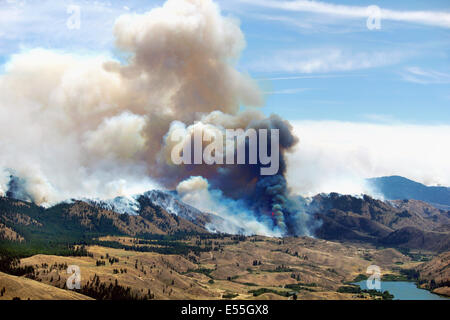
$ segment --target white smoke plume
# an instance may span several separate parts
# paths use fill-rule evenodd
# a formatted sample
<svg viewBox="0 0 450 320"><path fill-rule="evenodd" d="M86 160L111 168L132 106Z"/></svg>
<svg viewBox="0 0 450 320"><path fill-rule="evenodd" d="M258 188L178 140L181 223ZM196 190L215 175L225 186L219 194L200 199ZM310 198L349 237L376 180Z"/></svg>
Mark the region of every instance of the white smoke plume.
<svg viewBox="0 0 450 320"><path fill-rule="evenodd" d="M245 235L260 235L278 237L282 236L283 232L279 229L273 227L271 220L262 216L256 217L252 211L248 209L242 201L230 199L225 197L220 190L210 188L208 181L204 177L195 176L179 183L176 189L178 194L183 202L193 206L205 212L211 212L225 219L222 224L214 223L214 229L221 232L232 234L237 234L243 229Z"/></svg>
<svg viewBox="0 0 450 320"><path fill-rule="evenodd" d="M26 181L24 187L27 194L38 204L51 204L73 197L90 197L107 198L145 191L160 186L154 181L160 181L167 186L163 178L168 173L160 167L165 164L164 152L160 149L173 120L190 125L202 118L212 119L216 122L226 122L238 117L244 127L252 117L237 115L241 105L258 106L262 103L261 95L256 85L248 76L237 71L235 65L246 42L237 21L222 16L217 5L209 0L168 0L164 5L144 14L132 14L119 17L113 31L120 56L128 58L115 59L109 56L82 56L38 48L13 55L4 68L5 72L0 77L0 165L3 171L0 176L0 189L3 194L7 189L9 174L17 175Z"/></svg>
<svg viewBox="0 0 450 320"><path fill-rule="evenodd" d="M308 196L312 196L318 193L338 192L342 194L369 194L376 197L382 197L366 183L366 178L396 175L400 175L427 185L435 185L450 186L450 152L445 143L450 140L450 125L424 125L397 123L358 123L335 121L298 121L293 123L295 134L301 137L301 143L294 152L287 155L287 179L293 193Z"/></svg>
<svg viewBox="0 0 450 320"><path fill-rule="evenodd" d="M6 171L2 170L0 170L0 196L5 196L8 189L8 184L9 180L10 180L8 175Z"/></svg>

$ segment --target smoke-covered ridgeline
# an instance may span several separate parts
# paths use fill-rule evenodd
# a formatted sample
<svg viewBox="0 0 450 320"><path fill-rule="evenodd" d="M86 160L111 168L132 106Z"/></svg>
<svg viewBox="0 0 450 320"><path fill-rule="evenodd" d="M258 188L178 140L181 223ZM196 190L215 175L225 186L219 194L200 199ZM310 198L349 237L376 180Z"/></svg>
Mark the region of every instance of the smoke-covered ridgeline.
<svg viewBox="0 0 450 320"><path fill-rule="evenodd" d="M274 235L307 233L306 218L301 213L301 208L289 196L285 177L286 167L285 156L298 142L289 123L274 115L267 118L256 108L262 104L262 95L254 81L248 75L238 72L235 65L245 45L245 40L237 21L221 15L218 6L209 0L168 0L164 5L144 14L132 14L119 17L114 26L115 45L121 59L104 56L82 56L38 48L13 55L5 67L5 73L0 76L0 168L4 168L0 176L0 192L46 205L72 198L107 198L138 193L159 187L178 190L180 197L190 204L240 222L255 233ZM173 144L170 138L173 130L182 127L191 135L195 130L210 131L240 128L280 129L280 170L276 176L260 176L260 165L175 165L169 160ZM192 179L204 185L199 189ZM240 112L241 106L248 107Z"/></svg>

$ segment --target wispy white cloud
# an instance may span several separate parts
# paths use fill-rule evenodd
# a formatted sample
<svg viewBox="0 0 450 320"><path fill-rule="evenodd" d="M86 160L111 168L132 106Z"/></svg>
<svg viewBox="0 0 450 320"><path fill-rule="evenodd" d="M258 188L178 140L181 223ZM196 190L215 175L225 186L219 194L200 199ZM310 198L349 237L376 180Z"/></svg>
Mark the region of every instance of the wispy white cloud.
<svg viewBox="0 0 450 320"><path fill-rule="evenodd" d="M450 83L450 74L448 73L439 72L434 70L426 70L419 67L408 67L402 75L403 79L406 81L421 84L445 84Z"/></svg>
<svg viewBox="0 0 450 320"><path fill-rule="evenodd" d="M251 17L261 20L266 21L271 21L280 22L286 24L293 25L299 28L303 29L314 30L315 28L315 23L312 23L308 21L297 19L292 18L280 15L256 14L252 14Z"/></svg>
<svg viewBox="0 0 450 320"><path fill-rule="evenodd" d="M300 17L302 18L285 15L272 13L270 14L258 14L245 12L240 14L242 15L266 22L276 22L290 27L302 34L323 33L323 32L336 34L339 33L354 32L358 26L357 23L349 23L349 21L340 17L328 17L327 19L323 19L323 15L319 14L305 14ZM360 29L366 28L365 24L359 25ZM346 23L344 28L343 19ZM336 24L341 27L336 28Z"/></svg>
<svg viewBox="0 0 450 320"><path fill-rule="evenodd" d="M397 63L407 56L407 54L399 51L387 52L380 51L370 52L359 52L345 51L341 49L331 48L324 48L320 49L282 51L270 56L270 58L263 58L254 62L250 67L256 70L267 72L310 73L316 73L337 72L359 70L385 66Z"/></svg>
<svg viewBox="0 0 450 320"><path fill-rule="evenodd" d="M325 19L323 14L306 12L298 14L295 13L289 14L280 13L269 8L268 13L256 13L250 10L249 11L239 12L239 15L252 19L260 20L265 23L278 23L287 26L292 30L302 34L310 34L319 33L338 34L349 33L357 31L367 31L366 23L361 23L354 19L353 21L341 16L333 16L327 15Z"/></svg>
<svg viewBox="0 0 450 320"><path fill-rule="evenodd" d="M276 77L264 78L257 78L254 80L261 81L269 81L286 80L290 80L309 79L324 79L331 78L352 77L363 77L367 75L363 74L348 74L344 75L340 74L321 74L319 75L305 75L285 76Z"/></svg>
<svg viewBox="0 0 450 320"><path fill-rule="evenodd" d="M288 1L258 0L240 0L241 2L272 9L277 9L294 12L307 12L355 19L360 18L368 18L371 14L369 7L359 6L340 5L325 2L304 0ZM450 12L442 11L403 11L380 8L380 19L387 20L428 25L446 28L450 28Z"/></svg>
<svg viewBox="0 0 450 320"><path fill-rule="evenodd" d="M109 49L112 45L113 39L111 31L117 17L122 14L136 11L147 11L155 1L150 0L143 3L139 0L133 0L127 1L127 7L123 6L124 2L66 0L18 1L0 1L0 55L6 55L16 52L22 48L44 47L61 48L77 48L95 50ZM73 12L68 11L69 6L78 6L80 10L80 28L68 29L67 23Z"/></svg>
<svg viewBox="0 0 450 320"><path fill-rule="evenodd" d="M268 95L277 94L295 94L303 92L310 90L309 88L291 88L289 89L285 89L270 91L263 92L263 93Z"/></svg>

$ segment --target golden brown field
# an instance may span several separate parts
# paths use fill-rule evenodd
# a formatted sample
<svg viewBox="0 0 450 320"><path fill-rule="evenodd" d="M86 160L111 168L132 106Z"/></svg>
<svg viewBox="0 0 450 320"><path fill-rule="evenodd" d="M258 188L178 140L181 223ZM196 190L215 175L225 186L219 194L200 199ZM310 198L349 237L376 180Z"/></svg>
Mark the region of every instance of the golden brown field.
<svg viewBox="0 0 450 320"><path fill-rule="evenodd" d="M191 254L187 256L130 251L99 246L91 246L87 248L93 257L66 257L46 255L37 255L21 260L21 264L35 266L34 280L23 278L2 275L0 287L6 287L7 294L0 298L7 299L14 297L37 299L81 299L86 297L64 289L68 275L66 270L68 265L80 266L82 286L90 283L99 282L107 285L114 284L131 288L131 292L140 298L166 299L289 299L282 294L295 291L298 299L369 299L370 296L336 292L338 288L355 279L357 275L365 273L368 266L374 264L380 266L383 274L398 273L399 264L404 268L411 268L419 264L394 249L386 249L378 250L369 246L363 247L352 244L344 244L304 237L279 239L260 237L249 237L242 241L228 237L217 240L200 240L195 237L188 241L201 246L212 246L210 251L201 253L197 256ZM129 237L105 237L100 240L116 241L125 244L135 243L136 239ZM270 291L256 296L250 291L264 288ZM139 244L145 246L151 244Z"/></svg>

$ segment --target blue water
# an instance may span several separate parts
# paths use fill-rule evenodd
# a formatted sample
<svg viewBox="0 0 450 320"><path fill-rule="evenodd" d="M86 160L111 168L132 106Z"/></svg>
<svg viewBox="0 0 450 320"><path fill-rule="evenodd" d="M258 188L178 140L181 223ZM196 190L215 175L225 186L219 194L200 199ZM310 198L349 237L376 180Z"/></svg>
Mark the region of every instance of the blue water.
<svg viewBox="0 0 450 320"><path fill-rule="evenodd" d="M395 281L381 281L381 291L388 291L394 295L394 300L450 300L449 298L443 297L432 293L426 290L418 288L415 283L411 282ZM366 280L355 283L355 284L360 286L361 289L368 289L366 284Z"/></svg>

